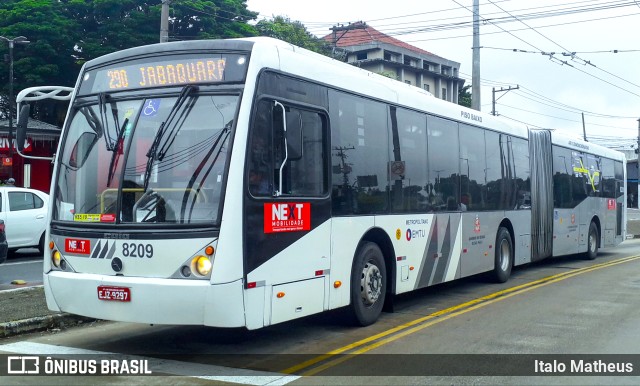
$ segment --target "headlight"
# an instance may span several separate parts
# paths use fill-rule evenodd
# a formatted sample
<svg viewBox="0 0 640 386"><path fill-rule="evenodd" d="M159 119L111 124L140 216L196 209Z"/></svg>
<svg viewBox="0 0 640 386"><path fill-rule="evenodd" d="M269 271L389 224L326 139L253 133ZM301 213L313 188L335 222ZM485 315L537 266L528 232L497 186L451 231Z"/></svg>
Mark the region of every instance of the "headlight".
<svg viewBox="0 0 640 386"><path fill-rule="evenodd" d="M62 257L61 253L57 250L54 250L51 256L52 262L55 267L60 268Z"/></svg>
<svg viewBox="0 0 640 386"><path fill-rule="evenodd" d="M192 261L192 271L197 273L199 275L203 276L207 276L211 272L212 266L211 260L207 257L203 256L196 256Z"/></svg>

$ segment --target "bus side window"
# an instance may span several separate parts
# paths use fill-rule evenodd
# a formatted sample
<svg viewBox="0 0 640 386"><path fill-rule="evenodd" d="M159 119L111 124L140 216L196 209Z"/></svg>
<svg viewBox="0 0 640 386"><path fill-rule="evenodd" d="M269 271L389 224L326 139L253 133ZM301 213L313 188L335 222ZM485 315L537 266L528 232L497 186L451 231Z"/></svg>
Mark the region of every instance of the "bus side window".
<svg viewBox="0 0 640 386"><path fill-rule="evenodd" d="M284 162L282 173L282 195L301 196L322 196L327 193L328 179L327 161L328 157L328 129L325 117L321 113L289 107L285 107L285 114L288 130L286 135L287 147L285 151L285 137L282 113L282 107L276 106L273 111L274 131L273 135L274 165L274 188L279 190L280 169Z"/></svg>
<svg viewBox="0 0 640 386"><path fill-rule="evenodd" d="M271 144L272 126L271 104L268 101L264 100L259 102L251 130L250 144L248 158L248 167L249 171L248 178L249 191L254 196L271 196L273 192L273 170L274 170Z"/></svg>

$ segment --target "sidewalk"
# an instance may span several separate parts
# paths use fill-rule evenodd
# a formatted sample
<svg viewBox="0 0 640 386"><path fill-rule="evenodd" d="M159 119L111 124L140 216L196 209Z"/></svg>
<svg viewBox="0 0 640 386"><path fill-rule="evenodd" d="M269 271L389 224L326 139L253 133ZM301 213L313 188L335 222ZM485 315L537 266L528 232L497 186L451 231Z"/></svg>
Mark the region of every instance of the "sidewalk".
<svg viewBox="0 0 640 386"><path fill-rule="evenodd" d="M0 291L0 338L6 337L23 333L55 329L59 329L66 328L88 322L94 321L95 319L51 311L47 308L44 294L44 290L42 286L22 288Z"/></svg>

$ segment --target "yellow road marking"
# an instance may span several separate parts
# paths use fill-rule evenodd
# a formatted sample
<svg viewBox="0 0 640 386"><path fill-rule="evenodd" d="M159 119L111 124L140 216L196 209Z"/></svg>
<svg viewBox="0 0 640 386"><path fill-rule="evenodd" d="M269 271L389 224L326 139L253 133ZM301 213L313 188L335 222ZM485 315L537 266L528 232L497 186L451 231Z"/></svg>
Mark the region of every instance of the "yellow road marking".
<svg viewBox="0 0 640 386"><path fill-rule="evenodd" d="M326 360L336 355L344 353L362 346L364 347L354 351L347 355L336 358L301 374L307 376L313 375L339 364L349 359L351 355L356 355L364 353L401 338L428 327L449 319L528 291L534 289L591 271L640 259L640 255L636 255L587 267L550 276L490 294L431 314L414 320L353 343L331 351L281 371L282 373L293 374ZM435 318L439 319L424 323ZM372 344L364 346L372 342Z"/></svg>

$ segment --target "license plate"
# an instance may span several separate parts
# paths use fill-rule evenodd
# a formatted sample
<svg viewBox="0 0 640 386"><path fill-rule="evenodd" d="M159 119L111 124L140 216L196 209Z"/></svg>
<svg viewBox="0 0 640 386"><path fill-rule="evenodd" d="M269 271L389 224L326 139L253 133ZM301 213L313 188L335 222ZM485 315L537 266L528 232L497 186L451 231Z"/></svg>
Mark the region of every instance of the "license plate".
<svg viewBox="0 0 640 386"><path fill-rule="evenodd" d="M98 286L98 298L101 300L110 301L131 302L131 293L129 288L124 287L102 286Z"/></svg>

